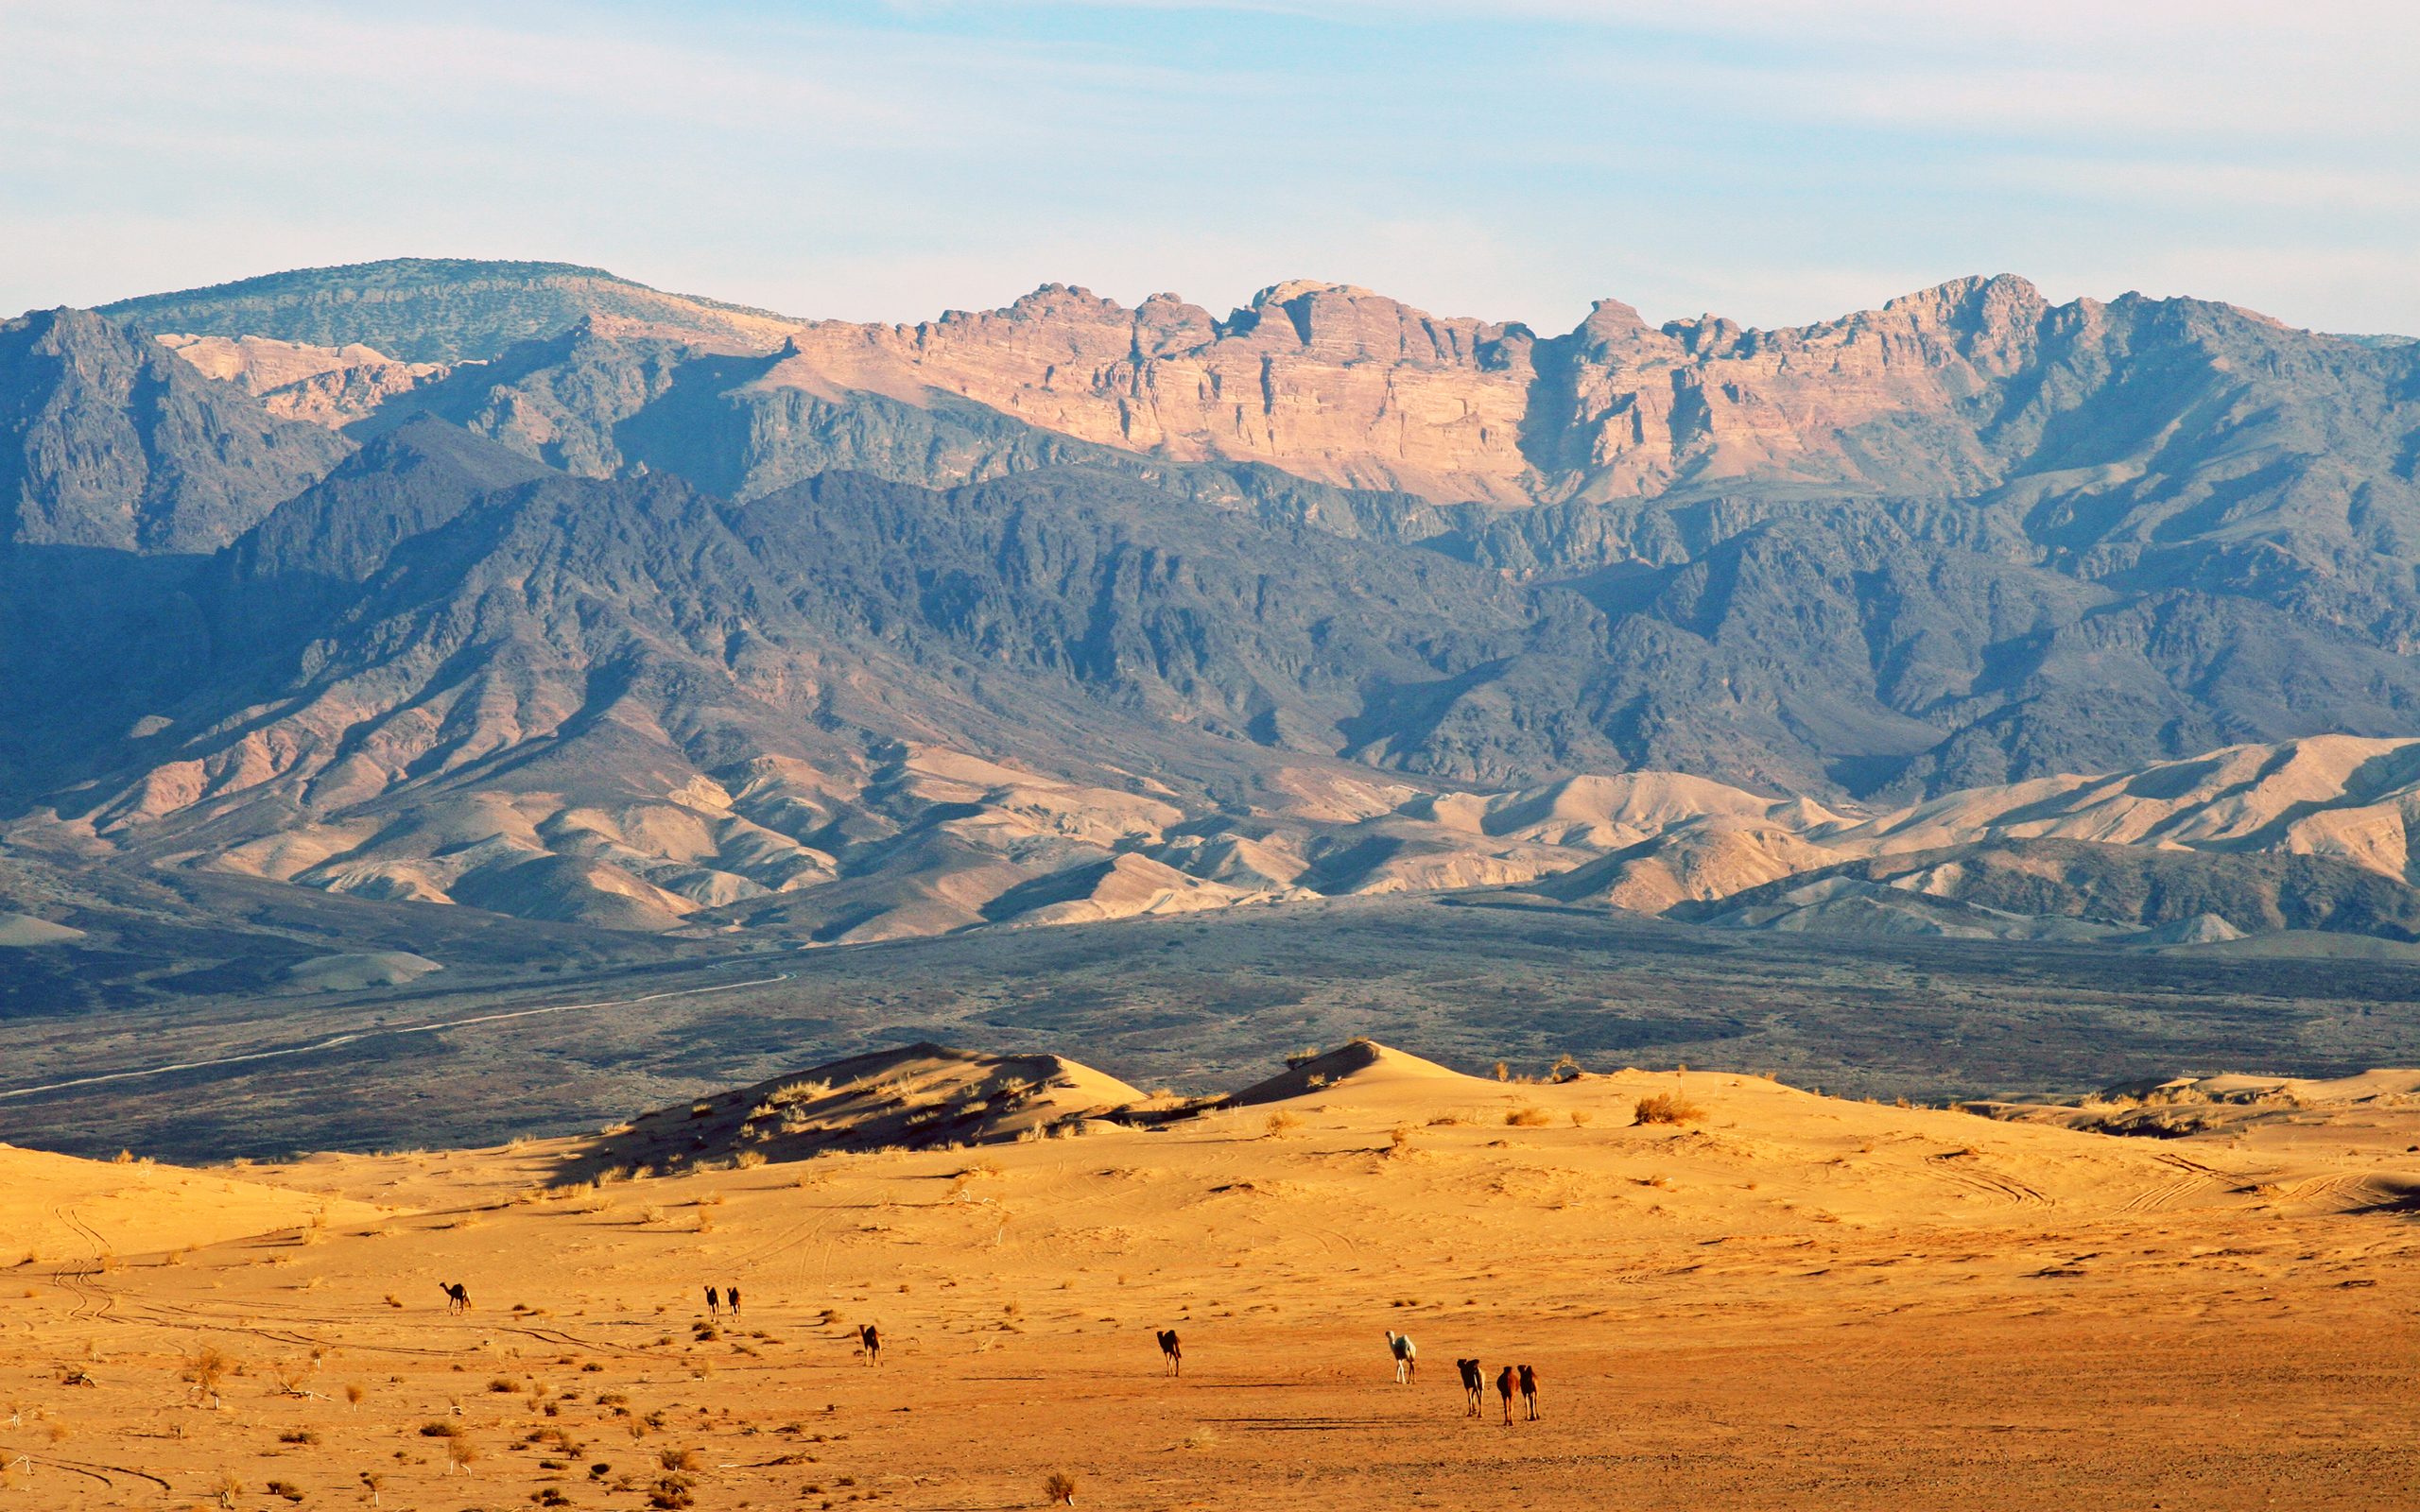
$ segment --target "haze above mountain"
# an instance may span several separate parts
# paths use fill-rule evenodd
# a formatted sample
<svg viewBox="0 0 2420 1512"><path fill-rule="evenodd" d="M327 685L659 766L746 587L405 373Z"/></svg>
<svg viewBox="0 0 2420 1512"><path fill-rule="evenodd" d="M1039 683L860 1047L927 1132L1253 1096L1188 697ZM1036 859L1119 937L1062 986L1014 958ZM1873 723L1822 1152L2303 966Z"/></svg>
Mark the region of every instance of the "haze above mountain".
<svg viewBox="0 0 2420 1512"><path fill-rule="evenodd" d="M2002 860L2039 841L2066 883L2025 895L2115 939L2196 919L2186 900L2233 899L2229 928L2316 927L2410 937L2411 745L2420 735L2420 346L2302 333L2225 304L2134 297L2051 306L2015 277L1959 280L1830 323L1763 333L1711 317L1651 328L1612 301L1565 335L1426 314L1346 284L1281 283L1223 318L1164 295L1131 310L1063 286L908 328L808 321L651 290L574 265L403 262L308 271L0 323L5 749L9 853L48 877L125 865L256 876L365 901L441 902L615 930L762 931L818 943L1231 906L1333 893L1533 885L1587 905L1687 908L1868 856L1999 848L1840 880L1789 928L1876 917L1860 888L1890 887L1887 927L1993 934L2009 900ZM69 883L22 884L16 906L75 923ZM2156 886L2120 848L2164 848Z"/></svg>

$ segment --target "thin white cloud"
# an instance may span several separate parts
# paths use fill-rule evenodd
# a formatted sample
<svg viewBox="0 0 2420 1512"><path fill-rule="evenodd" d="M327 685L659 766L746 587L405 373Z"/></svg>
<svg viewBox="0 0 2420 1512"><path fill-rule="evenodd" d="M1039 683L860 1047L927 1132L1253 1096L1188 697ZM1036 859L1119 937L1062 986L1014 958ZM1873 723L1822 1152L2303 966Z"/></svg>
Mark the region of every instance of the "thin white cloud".
<svg viewBox="0 0 2420 1512"><path fill-rule="evenodd" d="M2072 294L2192 274L2202 294L2264 306L2299 324L2420 329L2420 8L2352 1L2293 12L2244 4L1983 4L1456 0L899 4L887 10L740 0L687 6L430 3L389 10L309 0L0 2L0 307L107 298L296 266L406 253L533 256L598 263L653 283L805 314L915 319L947 306L999 302L1046 279L1091 283L1125 300L1167 287L1218 306L1295 273L1365 283L1436 311L1567 327L1599 295L1666 316L1713 309L1762 325L1814 319L1964 272L2015 269Z"/></svg>

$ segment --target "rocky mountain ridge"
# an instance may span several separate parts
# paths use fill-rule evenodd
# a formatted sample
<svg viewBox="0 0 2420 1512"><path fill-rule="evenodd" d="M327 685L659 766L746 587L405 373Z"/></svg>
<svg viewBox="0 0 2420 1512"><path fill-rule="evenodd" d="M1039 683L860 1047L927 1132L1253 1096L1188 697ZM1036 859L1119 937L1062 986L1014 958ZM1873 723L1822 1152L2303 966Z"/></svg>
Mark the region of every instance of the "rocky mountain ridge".
<svg viewBox="0 0 2420 1512"><path fill-rule="evenodd" d="M2021 279L1963 279L1838 321L1771 333L1710 319L1653 327L1609 302L1565 337L1426 315L1347 284L1285 283L1222 320L1167 296L1131 311L1068 287L908 328L803 321L651 290L577 266L402 263L295 274L123 305L159 336L83 312L48 312L0 328L20 523L0 565L10 652L0 683L12 850L64 863L195 867L371 901L444 902L628 931L760 930L821 943L1375 892L1497 886L1661 913L1899 850L2046 843L2188 848L2198 876L2241 853L2306 856L2407 885L2403 745L2420 736L2420 503L2407 461L2420 424L2415 351L2296 332L2222 303L2134 298L2051 307Z"/></svg>

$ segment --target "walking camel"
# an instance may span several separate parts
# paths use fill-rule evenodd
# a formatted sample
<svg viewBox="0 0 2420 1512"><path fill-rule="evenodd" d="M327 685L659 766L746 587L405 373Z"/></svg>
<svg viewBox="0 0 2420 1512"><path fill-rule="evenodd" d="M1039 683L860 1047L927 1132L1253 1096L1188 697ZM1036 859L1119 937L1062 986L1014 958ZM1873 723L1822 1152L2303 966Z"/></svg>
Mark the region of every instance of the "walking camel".
<svg viewBox="0 0 2420 1512"><path fill-rule="evenodd" d="M869 1366L878 1366L880 1363L881 1341L876 1325L868 1323L858 1329L860 1346L867 1358Z"/></svg>
<svg viewBox="0 0 2420 1512"><path fill-rule="evenodd" d="M1502 1404L1504 1425L1512 1424L1512 1400L1514 1389L1514 1367L1507 1365L1498 1374L1495 1383Z"/></svg>
<svg viewBox="0 0 2420 1512"><path fill-rule="evenodd" d="M720 1318L720 1295L717 1287L709 1285L704 1288L705 1298L711 1318Z"/></svg>
<svg viewBox="0 0 2420 1512"><path fill-rule="evenodd" d="M726 1288L725 1298L729 1310L735 1320L739 1319L741 1313L741 1294L739 1289L735 1285Z"/></svg>
<svg viewBox="0 0 2420 1512"><path fill-rule="evenodd" d="M1182 1354L1181 1342L1177 1332L1173 1330L1158 1331L1157 1336L1164 1359L1166 1373L1182 1376Z"/></svg>
<svg viewBox="0 0 2420 1512"><path fill-rule="evenodd" d="M438 1283L448 1297L447 1310L449 1314L469 1312L472 1305L467 1294L465 1283L455 1282L451 1283Z"/></svg>
<svg viewBox="0 0 2420 1512"><path fill-rule="evenodd" d="M1484 1381L1480 1361L1477 1359L1458 1359L1456 1363L1466 1395L1466 1417L1476 1418L1482 1417L1482 1395Z"/></svg>
<svg viewBox="0 0 2420 1512"><path fill-rule="evenodd" d="M1409 1383L1416 1373L1417 1348L1408 1335L1387 1331L1386 1335L1392 1354L1395 1362L1395 1381L1399 1383Z"/></svg>
<svg viewBox="0 0 2420 1512"><path fill-rule="evenodd" d="M1525 1365L1518 1367L1518 1383L1524 1405L1526 1420L1540 1420L1537 1405L1537 1383L1533 1367Z"/></svg>

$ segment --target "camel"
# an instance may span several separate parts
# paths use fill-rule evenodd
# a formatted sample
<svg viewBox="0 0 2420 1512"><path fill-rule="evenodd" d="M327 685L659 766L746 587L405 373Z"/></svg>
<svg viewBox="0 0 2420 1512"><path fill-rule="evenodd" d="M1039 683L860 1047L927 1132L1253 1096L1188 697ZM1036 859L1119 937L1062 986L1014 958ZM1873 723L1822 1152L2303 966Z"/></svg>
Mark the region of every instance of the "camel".
<svg viewBox="0 0 2420 1512"><path fill-rule="evenodd" d="M1466 1395L1466 1417L1477 1418L1482 1416L1482 1395L1484 1380L1480 1363L1478 1359L1458 1359L1456 1363Z"/></svg>
<svg viewBox="0 0 2420 1512"><path fill-rule="evenodd" d="M1182 1356L1181 1342L1175 1330L1159 1331L1157 1336L1164 1358L1164 1364L1168 1373L1182 1376Z"/></svg>
<svg viewBox="0 0 2420 1512"><path fill-rule="evenodd" d="M710 1318L718 1318L720 1314L720 1295L717 1288L710 1285L704 1288L705 1300L709 1310Z"/></svg>
<svg viewBox="0 0 2420 1512"><path fill-rule="evenodd" d="M741 1294L739 1289L735 1285L725 1289L725 1300L732 1316L736 1320L741 1314Z"/></svg>
<svg viewBox="0 0 2420 1512"><path fill-rule="evenodd" d="M1495 1383L1503 1406L1503 1421L1507 1426L1512 1421L1511 1407L1514 1385L1515 1368L1508 1365L1498 1374Z"/></svg>
<svg viewBox="0 0 2420 1512"><path fill-rule="evenodd" d="M860 1345L870 1366L879 1366L880 1361L881 1343L877 1328L873 1323L868 1323L860 1327L858 1331Z"/></svg>
<svg viewBox="0 0 2420 1512"><path fill-rule="evenodd" d="M438 1283L448 1297L447 1313L467 1313L472 1307L464 1283L456 1282L452 1283Z"/></svg>
<svg viewBox="0 0 2420 1512"><path fill-rule="evenodd" d="M1398 1383L1409 1383L1416 1374L1417 1349L1412 1340L1407 1335L1387 1331L1386 1334L1391 1351L1396 1363L1395 1379Z"/></svg>
<svg viewBox="0 0 2420 1512"><path fill-rule="evenodd" d="M1525 1365L1518 1367L1518 1383L1524 1405L1526 1420L1540 1420L1537 1406L1537 1383L1533 1367Z"/></svg>

